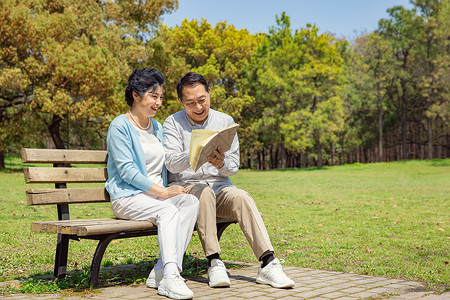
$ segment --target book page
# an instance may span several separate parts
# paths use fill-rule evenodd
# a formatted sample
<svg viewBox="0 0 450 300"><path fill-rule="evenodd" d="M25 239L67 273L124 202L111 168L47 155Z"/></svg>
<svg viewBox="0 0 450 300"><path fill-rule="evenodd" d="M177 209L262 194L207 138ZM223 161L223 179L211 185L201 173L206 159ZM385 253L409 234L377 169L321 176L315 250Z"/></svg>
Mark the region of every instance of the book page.
<svg viewBox="0 0 450 300"><path fill-rule="evenodd" d="M213 130L203 129L197 129L192 131L191 135L190 148L190 164L193 169L197 163L198 158L200 150L201 150L202 144L203 141L208 140L217 133L217 132Z"/></svg>
<svg viewBox="0 0 450 300"><path fill-rule="evenodd" d="M213 135L206 139L201 143L201 147L199 149L198 157L196 160L196 164L191 163L193 166L194 171L198 170L203 164L207 162L209 156L213 156L212 152L216 150L219 146L224 153L229 150L239 127L239 124L233 124L220 130Z"/></svg>

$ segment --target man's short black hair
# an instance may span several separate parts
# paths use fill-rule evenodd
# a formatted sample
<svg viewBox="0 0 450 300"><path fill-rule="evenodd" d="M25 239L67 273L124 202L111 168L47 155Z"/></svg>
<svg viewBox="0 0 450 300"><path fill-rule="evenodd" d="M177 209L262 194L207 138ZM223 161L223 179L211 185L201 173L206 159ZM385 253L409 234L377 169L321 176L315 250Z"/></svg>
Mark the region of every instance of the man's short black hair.
<svg viewBox="0 0 450 300"><path fill-rule="evenodd" d="M196 85L197 84L202 84L204 87L206 92L209 92L209 88L207 83L204 77L201 75L197 73L193 72L189 72L180 79L177 84L177 91L178 97L181 101L183 99L183 95L182 92L183 88Z"/></svg>

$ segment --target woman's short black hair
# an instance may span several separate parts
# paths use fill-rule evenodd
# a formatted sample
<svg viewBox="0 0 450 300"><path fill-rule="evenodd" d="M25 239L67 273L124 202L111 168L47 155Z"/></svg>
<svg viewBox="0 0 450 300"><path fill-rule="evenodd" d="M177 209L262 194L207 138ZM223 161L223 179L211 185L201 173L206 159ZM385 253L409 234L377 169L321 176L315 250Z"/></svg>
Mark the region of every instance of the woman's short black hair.
<svg viewBox="0 0 450 300"><path fill-rule="evenodd" d="M128 85L125 91L125 99L128 105L131 107L134 101L133 94L132 92L135 91L138 95L142 97L146 92L154 92L158 86L163 86L165 83L165 79L163 75L159 70L152 68L145 68L141 69L137 69L129 76L128 81Z"/></svg>
<svg viewBox="0 0 450 300"><path fill-rule="evenodd" d="M204 77L201 75L197 73L193 72L189 72L180 79L177 84L177 91L178 97L181 101L183 96L182 93L183 88L189 86L193 86L197 84L202 84L204 87L206 92L209 92L209 88L207 83Z"/></svg>

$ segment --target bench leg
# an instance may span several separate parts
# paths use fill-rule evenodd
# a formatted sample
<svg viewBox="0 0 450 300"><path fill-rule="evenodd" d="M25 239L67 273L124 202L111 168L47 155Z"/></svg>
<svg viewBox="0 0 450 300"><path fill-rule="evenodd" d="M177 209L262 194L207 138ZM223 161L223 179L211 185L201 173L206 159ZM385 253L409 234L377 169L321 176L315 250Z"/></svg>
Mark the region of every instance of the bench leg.
<svg viewBox="0 0 450 300"><path fill-rule="evenodd" d="M67 264L68 253L69 237L68 235L60 234L58 234L57 240L57 244L55 258L54 277L58 278L59 279L63 278L66 276Z"/></svg>
<svg viewBox="0 0 450 300"><path fill-rule="evenodd" d="M89 281L92 288L97 288L98 286L98 279L100 268L101 262L105 251L110 242L120 236L120 234L111 234L99 240L94 256L91 264L90 275Z"/></svg>

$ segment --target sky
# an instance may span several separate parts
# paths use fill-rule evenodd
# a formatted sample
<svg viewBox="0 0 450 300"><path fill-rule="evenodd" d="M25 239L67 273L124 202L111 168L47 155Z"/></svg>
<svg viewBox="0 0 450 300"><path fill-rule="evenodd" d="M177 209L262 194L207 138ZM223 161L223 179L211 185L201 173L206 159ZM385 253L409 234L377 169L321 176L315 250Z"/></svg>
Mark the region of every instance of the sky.
<svg viewBox="0 0 450 300"><path fill-rule="evenodd" d="M297 29L304 28L307 23L314 24L318 27L320 33L332 32L338 38L345 37L349 39L354 38L365 32L371 32L378 28L378 20L388 17L387 9L399 5L409 9L413 6L406 0L270 0L179 0L179 7L177 11L162 17L163 23L170 27L179 26L185 18L189 20L195 19L199 20L206 19L214 26L217 22L226 21L228 25L233 25L238 29L246 29L253 34L260 32L269 33L269 28L276 25L276 15L280 16L283 11L290 17L291 29Z"/></svg>

